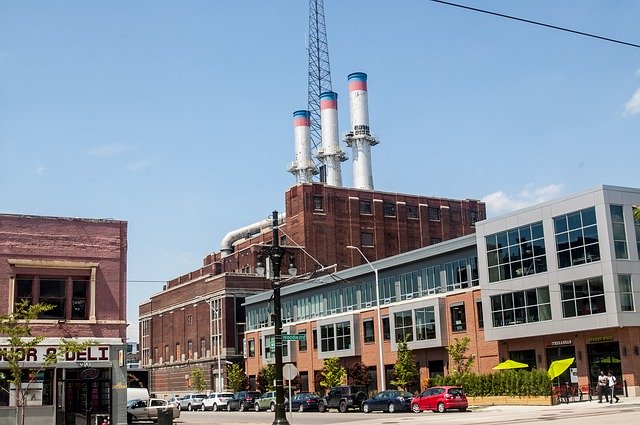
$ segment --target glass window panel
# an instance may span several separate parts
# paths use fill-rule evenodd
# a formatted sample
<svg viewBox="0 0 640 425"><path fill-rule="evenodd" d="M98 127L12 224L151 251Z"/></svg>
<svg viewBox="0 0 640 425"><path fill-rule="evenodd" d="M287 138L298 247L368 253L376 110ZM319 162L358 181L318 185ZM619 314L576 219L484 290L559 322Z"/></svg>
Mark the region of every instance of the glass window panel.
<svg viewBox="0 0 640 425"><path fill-rule="evenodd" d="M573 249L571 249L572 265L577 265L586 263L584 247L580 246L580 247Z"/></svg>
<svg viewBox="0 0 640 425"><path fill-rule="evenodd" d="M544 287L542 288L538 288L537 291L538 303L542 304L546 303L550 303L550 298L549 289L548 287Z"/></svg>
<svg viewBox="0 0 640 425"><path fill-rule="evenodd" d="M538 311L540 320L551 320L552 318L551 312L551 308L550 304L543 304L545 305L540 305Z"/></svg>
<svg viewBox="0 0 640 425"><path fill-rule="evenodd" d="M505 310L504 312L503 310L504 321L505 325L508 325L515 324L515 317L514 310Z"/></svg>
<svg viewBox="0 0 640 425"><path fill-rule="evenodd" d="M528 305L536 305L537 303L537 294L535 289L533 289L525 291L526 303Z"/></svg>
<svg viewBox="0 0 640 425"><path fill-rule="evenodd" d="M595 244L586 246L585 249L587 262L599 261L600 259L599 245L597 243Z"/></svg>
<svg viewBox="0 0 640 425"><path fill-rule="evenodd" d="M575 317L576 315L575 303L574 299L569 301L564 301L562 302L563 312L563 317Z"/></svg>
<svg viewBox="0 0 640 425"><path fill-rule="evenodd" d="M531 227L527 226L526 227L520 228L520 242L531 241L532 237Z"/></svg>
<svg viewBox="0 0 640 425"><path fill-rule="evenodd" d="M544 236L543 227L541 222L539 222L531 225L532 237L532 239L542 239Z"/></svg>
<svg viewBox="0 0 640 425"><path fill-rule="evenodd" d="M592 297L591 300L591 306L592 314L602 313L606 312L605 301L604 295L599 295L601 296Z"/></svg>
<svg viewBox="0 0 640 425"><path fill-rule="evenodd" d="M582 227L581 219L581 215L579 211L575 213L569 214L567 216L568 229L570 230L577 229Z"/></svg>
<svg viewBox="0 0 640 425"><path fill-rule="evenodd" d="M502 317L502 312L495 312L493 313L492 314L492 318L494 327L497 327L504 326L503 315Z"/></svg>
<svg viewBox="0 0 640 425"><path fill-rule="evenodd" d="M502 266L501 267L500 276L502 280L511 279L511 273L509 265L504 265Z"/></svg>
<svg viewBox="0 0 640 425"><path fill-rule="evenodd" d="M502 310L502 304L501 299L502 299L500 295L496 295L498 296L491 296L491 305L492 311L501 310Z"/></svg>
<svg viewBox="0 0 640 425"><path fill-rule="evenodd" d="M486 247L487 251L491 251L496 249L497 248L496 239L496 235L485 236L486 243Z"/></svg>
<svg viewBox="0 0 640 425"><path fill-rule="evenodd" d="M569 234L565 232L566 233L557 234L556 237L556 244L557 250L563 250L568 248L569 246Z"/></svg>
<svg viewBox="0 0 640 425"><path fill-rule="evenodd" d="M571 261L570 252L568 251L564 251L558 253L559 268L563 268L568 267L571 265Z"/></svg>
<svg viewBox="0 0 640 425"><path fill-rule="evenodd" d="M497 266L495 267L493 267L489 268L489 281L492 282L496 282L500 280L499 271L499 267Z"/></svg>
<svg viewBox="0 0 640 425"><path fill-rule="evenodd" d="M562 300L566 300L575 298L574 293L573 287L573 283L566 283L561 285L561 298Z"/></svg>
<svg viewBox="0 0 640 425"><path fill-rule="evenodd" d="M557 233L566 232L568 229L566 218L566 216L562 216L554 219L555 232Z"/></svg>
<svg viewBox="0 0 640 425"><path fill-rule="evenodd" d="M498 256L496 251L492 251L487 254L488 261L488 265L489 267L494 266L498 264Z"/></svg>
<svg viewBox="0 0 640 425"><path fill-rule="evenodd" d="M502 301L503 309L505 310L514 308L513 307L513 298L511 293L507 294L503 294L502 297Z"/></svg>
<svg viewBox="0 0 640 425"><path fill-rule="evenodd" d="M578 281L574 282L574 286L575 296L576 298L587 297L589 294L589 287L586 280L582 280L584 281Z"/></svg>
<svg viewBox="0 0 640 425"><path fill-rule="evenodd" d="M521 259L520 254L520 249L519 245L514 245L510 247L509 248L509 252L510 260L512 261L516 261Z"/></svg>
<svg viewBox="0 0 640 425"><path fill-rule="evenodd" d="M596 224L596 218L595 209L593 208L589 208L589 209L582 211L582 218L583 226L587 226L591 225Z"/></svg>
<svg viewBox="0 0 640 425"><path fill-rule="evenodd" d="M525 301L524 292L520 291L522 292L515 292L513 295L513 299L514 307L524 307L525 305Z"/></svg>
<svg viewBox="0 0 640 425"><path fill-rule="evenodd" d="M589 280L590 285L590 295L595 295L604 294L604 288L602 278L597 277L599 278L593 278Z"/></svg>
<svg viewBox="0 0 640 425"><path fill-rule="evenodd" d="M548 271L547 270L547 266L546 257L536 257L534 261L535 269L535 273L539 273Z"/></svg>
<svg viewBox="0 0 640 425"><path fill-rule="evenodd" d="M507 240L507 236L506 232L502 232L497 234L497 244L498 248L506 247L508 244Z"/></svg>
<svg viewBox="0 0 640 425"><path fill-rule="evenodd" d="M626 240L626 236L624 223L613 223L612 226L613 232L613 236L615 240Z"/></svg>
<svg viewBox="0 0 640 425"><path fill-rule="evenodd" d="M576 247L584 245L582 229L578 229L570 232L569 233L569 239L570 247Z"/></svg>
<svg viewBox="0 0 640 425"><path fill-rule="evenodd" d="M539 322L538 306L534 306L532 307L528 307L527 310L527 321L530 322Z"/></svg>
<svg viewBox="0 0 640 425"><path fill-rule="evenodd" d="M514 245L518 243L519 241L519 233L517 228L508 231L508 244L510 245Z"/></svg>
<svg viewBox="0 0 640 425"><path fill-rule="evenodd" d="M515 323L517 324L526 323L526 316L525 309L523 308L519 308L514 310L515 314Z"/></svg>
<svg viewBox="0 0 640 425"><path fill-rule="evenodd" d="M577 299L576 300L576 307L578 316L589 315L591 314L591 310L590 301L588 298L579 298Z"/></svg>
<svg viewBox="0 0 640 425"><path fill-rule="evenodd" d="M614 242L615 253L615 257L618 259L628 259L627 246L626 242L616 242L618 241Z"/></svg>

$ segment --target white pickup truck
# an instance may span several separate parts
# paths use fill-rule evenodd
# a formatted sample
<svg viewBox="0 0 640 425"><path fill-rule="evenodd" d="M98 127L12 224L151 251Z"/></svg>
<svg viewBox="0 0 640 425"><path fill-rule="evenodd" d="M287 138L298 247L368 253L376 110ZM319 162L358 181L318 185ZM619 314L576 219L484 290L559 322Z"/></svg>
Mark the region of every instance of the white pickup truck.
<svg viewBox="0 0 640 425"><path fill-rule="evenodd" d="M173 410L173 419L180 418L180 411L174 404L169 404L166 400L150 398L151 399L135 399L127 401L127 422L132 423L136 421L152 421L157 422L158 418L158 412L161 411Z"/></svg>

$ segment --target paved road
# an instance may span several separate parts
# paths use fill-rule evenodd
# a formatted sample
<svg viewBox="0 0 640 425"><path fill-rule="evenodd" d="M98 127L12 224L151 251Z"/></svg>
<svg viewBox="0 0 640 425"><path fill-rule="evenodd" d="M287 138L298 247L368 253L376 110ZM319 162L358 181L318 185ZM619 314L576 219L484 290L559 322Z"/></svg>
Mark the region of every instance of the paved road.
<svg viewBox="0 0 640 425"><path fill-rule="evenodd" d="M473 409L467 412L448 412L441 414L426 412L418 414L408 413L398 413L392 414L377 412L366 414L359 412L351 412L343 414L333 411L325 413L310 412L286 414L292 425L320 425L348 423L362 425L421 425L428 423L459 425L510 425L517 422L519 425L538 424L542 422L550 422L563 425L600 425L604 423L619 425L640 425L640 398L631 399L623 398L619 404L599 404L595 401L575 403L552 406L496 406ZM175 425L193 425L206 424L227 425L270 425L274 419L274 412L223 412L182 412L180 418L175 421Z"/></svg>

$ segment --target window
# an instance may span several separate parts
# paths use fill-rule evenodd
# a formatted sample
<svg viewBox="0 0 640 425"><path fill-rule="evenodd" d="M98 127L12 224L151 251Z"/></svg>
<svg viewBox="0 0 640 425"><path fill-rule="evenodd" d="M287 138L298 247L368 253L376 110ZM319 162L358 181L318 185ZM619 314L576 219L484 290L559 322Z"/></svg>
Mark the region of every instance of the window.
<svg viewBox="0 0 640 425"><path fill-rule="evenodd" d="M399 275L400 287L400 300L410 299L418 296L419 292L418 285L418 271L414 272L404 273Z"/></svg>
<svg viewBox="0 0 640 425"><path fill-rule="evenodd" d="M317 338L317 329L315 328L313 329L312 330L312 335L313 345L313 349L316 350L318 349Z"/></svg>
<svg viewBox="0 0 640 425"><path fill-rule="evenodd" d="M295 320L294 309L294 302L292 301L287 301L282 303L282 307L281 312L282 323L287 323L291 322Z"/></svg>
<svg viewBox="0 0 640 425"><path fill-rule="evenodd" d="M469 220L471 225L474 225L477 221L478 214L477 211L470 210L468 213L469 213Z"/></svg>
<svg viewBox="0 0 640 425"><path fill-rule="evenodd" d="M164 350L165 351L164 362L169 362L170 360L170 349L169 345L165 345Z"/></svg>
<svg viewBox="0 0 640 425"><path fill-rule="evenodd" d="M345 350L351 348L351 331L349 322L342 322L328 325L324 325L320 327L321 331L321 351L326 352L338 350Z"/></svg>
<svg viewBox="0 0 640 425"><path fill-rule="evenodd" d="M175 361L180 361L181 359L181 347L180 343L176 343L175 347L175 352L176 356Z"/></svg>
<svg viewBox="0 0 640 425"><path fill-rule="evenodd" d="M432 307L426 307L414 310L415 314L416 327L415 325L416 340L419 341L427 340L436 338L435 315L435 309L432 305Z"/></svg>
<svg viewBox="0 0 640 425"><path fill-rule="evenodd" d="M322 196L315 196L313 197L313 201L314 211L316 212L320 212L324 211L324 200Z"/></svg>
<svg viewBox="0 0 640 425"><path fill-rule="evenodd" d="M635 311L634 302L633 291L631 279L631 275L618 275L618 282L620 297L621 311Z"/></svg>
<svg viewBox="0 0 640 425"><path fill-rule="evenodd" d="M603 283L601 276L588 279L580 280L561 284L561 295L563 314L563 318L596 314L606 312Z"/></svg>
<svg viewBox="0 0 640 425"><path fill-rule="evenodd" d="M350 311L357 308L356 286L350 286L342 289L342 299L343 311Z"/></svg>
<svg viewBox="0 0 640 425"><path fill-rule="evenodd" d="M394 203L390 202L383 202L383 215L386 217L395 217L396 215L396 207Z"/></svg>
<svg viewBox="0 0 640 425"><path fill-rule="evenodd" d="M187 317L187 325L190 326L193 324L193 318L192 314L188 314Z"/></svg>
<svg viewBox="0 0 640 425"><path fill-rule="evenodd" d="M485 238L489 276L489 282L495 282L547 271L546 254L542 222L539 222L490 235Z"/></svg>
<svg viewBox="0 0 640 425"><path fill-rule="evenodd" d="M479 279L478 264L477 257L471 257L470 256L469 261L471 272L471 280L472 286L479 286Z"/></svg>
<svg viewBox="0 0 640 425"><path fill-rule="evenodd" d="M193 358L193 344L192 340L188 340L187 345L187 358L189 359Z"/></svg>
<svg viewBox="0 0 640 425"><path fill-rule="evenodd" d="M381 304L384 304L396 301L395 277L388 277L381 279L379 283L380 295L380 300Z"/></svg>
<svg viewBox="0 0 640 425"><path fill-rule="evenodd" d="M404 311L402 312L394 313L395 338L396 342L400 342L404 341L406 342L413 341L413 322L412 315L411 311Z"/></svg>
<svg viewBox="0 0 640 425"><path fill-rule="evenodd" d="M478 322L478 329L483 329L484 327L484 322L482 306L482 301L476 301L476 306Z"/></svg>
<svg viewBox="0 0 640 425"><path fill-rule="evenodd" d="M440 292L440 266L429 267L421 270L420 271L422 290L422 295L429 294L434 294Z"/></svg>
<svg viewBox="0 0 640 425"><path fill-rule="evenodd" d="M600 260L600 256L596 223L595 208L591 208L554 218L556 246L558 261L558 267L563 268Z"/></svg>
<svg viewBox="0 0 640 425"><path fill-rule="evenodd" d="M442 238L436 237L431 237L430 240L430 244L433 245L437 244L442 242Z"/></svg>
<svg viewBox="0 0 640 425"><path fill-rule="evenodd" d="M264 354L265 359L275 358L275 335L273 334L264 336L264 350L265 356ZM283 357L288 357L288 342L282 342L282 353Z"/></svg>
<svg viewBox="0 0 640 425"><path fill-rule="evenodd" d="M491 296L491 306L492 322L494 327L499 327L525 323L530 323L548 320L551 320L551 310L549 288L545 286L539 288Z"/></svg>
<svg viewBox="0 0 640 425"><path fill-rule="evenodd" d="M417 219L418 217L418 207L416 206L411 205L407 205L406 208L407 219Z"/></svg>
<svg viewBox="0 0 640 425"><path fill-rule="evenodd" d="M463 302L462 304L454 305L450 307L451 319L452 331L456 332L458 331L462 331L466 330L466 325L465 306Z"/></svg>
<svg viewBox="0 0 640 425"><path fill-rule="evenodd" d="M611 220L612 226L615 255L615 259L628 259L627 241L626 236L624 220L623 209L622 205L610 205Z"/></svg>
<svg viewBox="0 0 640 425"><path fill-rule="evenodd" d="M428 207L428 216L429 220L434 221L439 221L440 219L440 209L436 207Z"/></svg>
<svg viewBox="0 0 640 425"><path fill-rule="evenodd" d="M360 284L360 293L362 308L366 308L375 305L376 301L376 296L373 282L368 282Z"/></svg>
<svg viewBox="0 0 640 425"><path fill-rule="evenodd" d="M382 317L383 331L383 339L386 340L390 340L390 327L389 316L384 316L386 317Z"/></svg>
<svg viewBox="0 0 640 425"><path fill-rule="evenodd" d="M456 261L444 264L445 270L447 286L447 291L450 291L463 288L467 288L469 286L467 268L467 259L462 259Z"/></svg>
<svg viewBox="0 0 640 425"><path fill-rule="evenodd" d="M334 314L341 311L341 307L340 290L332 290L327 295L327 314Z"/></svg>
<svg viewBox="0 0 640 425"><path fill-rule="evenodd" d="M39 314L41 319L63 319L82 320L87 318L88 296L88 290L89 280L76 277L72 278L62 277L42 277L37 275L35 276L17 276L15 284L15 296L16 302L26 301L31 304L45 303L54 306L51 310ZM70 303L66 301L70 299Z"/></svg>
<svg viewBox="0 0 640 425"><path fill-rule="evenodd" d="M204 358L206 355L206 340L205 338L201 338L200 341L200 351L199 356L200 358ZM254 346L254 351L255 351L255 347ZM253 341L252 339L251 341ZM255 356L255 352L254 353Z"/></svg>
<svg viewBox="0 0 640 425"><path fill-rule="evenodd" d="M375 342L374 324L373 320L366 320L364 321L363 322L363 328L364 342L366 343L370 343Z"/></svg>
<svg viewBox="0 0 640 425"><path fill-rule="evenodd" d="M361 235L361 245L364 247L372 247L374 246L374 242L373 233L367 232L362 232Z"/></svg>
<svg viewBox="0 0 640 425"><path fill-rule="evenodd" d="M255 342L255 338L254 340L253 338L248 340L248 357L255 357L256 351Z"/></svg>
<svg viewBox="0 0 640 425"><path fill-rule="evenodd" d="M368 200L360 200L359 202L360 214L363 215L372 215L372 202Z"/></svg>
<svg viewBox="0 0 640 425"><path fill-rule="evenodd" d="M304 339L299 340L298 345L298 351L303 352L307 351L307 345L306 334L306 330L305 330L297 332L300 335L304 335Z"/></svg>

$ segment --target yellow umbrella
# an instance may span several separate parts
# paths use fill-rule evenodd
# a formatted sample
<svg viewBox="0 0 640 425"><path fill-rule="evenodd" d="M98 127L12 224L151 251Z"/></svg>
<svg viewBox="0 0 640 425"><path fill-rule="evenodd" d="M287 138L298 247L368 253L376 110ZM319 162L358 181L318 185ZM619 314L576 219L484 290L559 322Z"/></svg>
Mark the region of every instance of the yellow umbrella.
<svg viewBox="0 0 640 425"><path fill-rule="evenodd" d="M548 372L549 379L553 379L561 374L574 363L575 358L569 358L554 361L549 365Z"/></svg>
<svg viewBox="0 0 640 425"><path fill-rule="evenodd" d="M493 367L494 370L500 370L513 369L524 368L528 367L528 364L523 363L519 362L509 359L509 360L504 361Z"/></svg>

